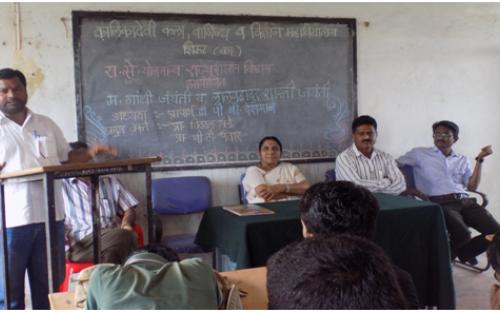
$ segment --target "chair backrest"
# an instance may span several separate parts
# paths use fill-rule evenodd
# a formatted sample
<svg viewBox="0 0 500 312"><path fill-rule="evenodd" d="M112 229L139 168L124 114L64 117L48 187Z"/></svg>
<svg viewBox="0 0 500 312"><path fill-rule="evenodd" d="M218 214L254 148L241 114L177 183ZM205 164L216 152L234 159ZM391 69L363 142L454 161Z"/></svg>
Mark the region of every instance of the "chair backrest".
<svg viewBox="0 0 500 312"><path fill-rule="evenodd" d="M399 168L403 175L404 175L407 187L407 189L416 189L414 177L414 173L413 168L411 165L401 165L403 166L399 166Z"/></svg>
<svg viewBox="0 0 500 312"><path fill-rule="evenodd" d="M187 214L204 211L212 206L212 193L210 180L206 177L202 176L192 176L188 177L178 177L154 179L152 182L152 207L155 213L160 214Z"/></svg>
<svg viewBox="0 0 500 312"><path fill-rule="evenodd" d="M247 192L245 190L243 186L243 180L245 176L245 173L242 173L240 177L240 181L239 182L238 187L240 202L242 204L247 204L248 202L246 196L247 196Z"/></svg>
<svg viewBox="0 0 500 312"><path fill-rule="evenodd" d="M325 182L335 182L336 180L336 176L335 169L331 169L325 172Z"/></svg>

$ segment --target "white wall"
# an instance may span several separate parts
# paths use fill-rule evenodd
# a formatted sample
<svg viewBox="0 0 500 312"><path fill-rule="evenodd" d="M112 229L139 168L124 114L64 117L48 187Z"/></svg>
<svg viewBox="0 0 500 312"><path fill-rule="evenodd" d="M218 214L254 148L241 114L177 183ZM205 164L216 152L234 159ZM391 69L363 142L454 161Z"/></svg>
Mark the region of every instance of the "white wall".
<svg viewBox="0 0 500 312"><path fill-rule="evenodd" d="M53 3L20 3L20 48L16 40L15 5L3 2L0 6L0 67L15 67L24 71L29 77L30 108L50 116L60 125L69 141L77 139L71 16L71 10L131 11L144 12L264 15L356 18L358 23L358 114L372 114L379 122L378 147L398 157L413 146L432 145L431 122L443 119L455 120L461 127L460 139L456 145L457 150L473 158L482 146L492 143L494 149L500 148L500 143L493 128L500 113L500 3L469 4L465 3L384 3L317 3L313 4L289 3L138 3ZM166 175L207 175L214 184L214 204L230 204L238 201L236 186L242 169L220 169L170 173ZM500 219L500 183L495 174L500 171L500 150L485 161L481 189L489 194L491 211ZM300 165L312 182L323 180L324 171L334 165L324 163ZM144 187L142 181L130 176L125 178L127 184L144 200Z"/></svg>

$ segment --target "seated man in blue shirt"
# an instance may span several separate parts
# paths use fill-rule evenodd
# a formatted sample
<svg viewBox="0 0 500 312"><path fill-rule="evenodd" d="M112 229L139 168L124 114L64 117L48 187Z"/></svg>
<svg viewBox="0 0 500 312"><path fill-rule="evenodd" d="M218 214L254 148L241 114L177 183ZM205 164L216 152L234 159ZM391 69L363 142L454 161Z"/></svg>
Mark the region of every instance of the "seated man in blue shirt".
<svg viewBox="0 0 500 312"><path fill-rule="evenodd" d="M416 187L433 201L441 205L450 237L452 258L458 257L461 262L468 262L473 265L477 264L476 256L484 252L488 247L488 242L485 238L485 235L496 233L500 230L500 226L490 213L476 203L475 199L468 197L467 190L475 191L480 183L481 167L485 157L493 153L490 145L483 147L475 159L476 163L472 172L469 162L465 156L457 153L452 149L453 144L458 140L459 126L450 121L444 120L433 124L434 147L419 147L413 149L397 160L400 165L409 165L413 167ZM471 234L469 226L482 233L471 240Z"/></svg>

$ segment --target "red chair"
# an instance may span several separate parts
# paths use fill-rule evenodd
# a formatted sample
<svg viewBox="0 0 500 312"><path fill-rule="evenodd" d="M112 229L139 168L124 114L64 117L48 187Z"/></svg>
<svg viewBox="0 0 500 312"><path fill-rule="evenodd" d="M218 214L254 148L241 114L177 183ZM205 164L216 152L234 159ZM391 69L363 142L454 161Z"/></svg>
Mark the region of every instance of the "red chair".
<svg viewBox="0 0 500 312"><path fill-rule="evenodd" d="M60 292L64 292L68 291L69 282L72 274L77 273L88 267L92 266L96 263L90 262L73 262L67 261L65 264L65 277L64 281L60 284L59 289ZM142 227L138 223L134 223L134 232L136 233L138 246L140 247L144 246L144 233Z"/></svg>

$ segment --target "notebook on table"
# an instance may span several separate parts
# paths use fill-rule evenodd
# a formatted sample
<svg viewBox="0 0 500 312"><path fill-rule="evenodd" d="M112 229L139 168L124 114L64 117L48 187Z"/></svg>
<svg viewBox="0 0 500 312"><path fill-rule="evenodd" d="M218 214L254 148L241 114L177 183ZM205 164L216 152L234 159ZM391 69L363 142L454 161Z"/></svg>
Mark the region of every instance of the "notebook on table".
<svg viewBox="0 0 500 312"><path fill-rule="evenodd" d="M239 216L248 216L263 215L274 214L274 211L254 204L247 204L245 205L223 206L223 209Z"/></svg>

